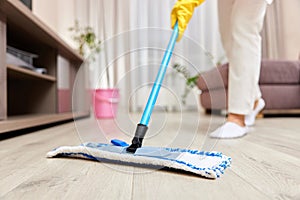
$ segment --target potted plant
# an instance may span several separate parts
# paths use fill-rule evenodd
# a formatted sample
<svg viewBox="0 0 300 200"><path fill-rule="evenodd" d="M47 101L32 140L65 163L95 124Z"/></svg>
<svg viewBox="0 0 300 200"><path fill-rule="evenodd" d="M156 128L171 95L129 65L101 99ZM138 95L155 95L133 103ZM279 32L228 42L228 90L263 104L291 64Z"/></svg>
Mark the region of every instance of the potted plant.
<svg viewBox="0 0 300 200"><path fill-rule="evenodd" d="M97 39L96 35L92 27L88 26L84 27L80 27L78 22L76 19L74 26L68 29L73 33L73 39L77 45L79 54L83 56L85 60L89 65L95 63L95 55L100 52L101 48L100 49L101 41ZM117 111L117 107L119 100L119 90L116 88L99 88L97 89L91 89L92 102L95 115L98 118L115 118ZM106 67L106 77L109 86L109 72Z"/></svg>

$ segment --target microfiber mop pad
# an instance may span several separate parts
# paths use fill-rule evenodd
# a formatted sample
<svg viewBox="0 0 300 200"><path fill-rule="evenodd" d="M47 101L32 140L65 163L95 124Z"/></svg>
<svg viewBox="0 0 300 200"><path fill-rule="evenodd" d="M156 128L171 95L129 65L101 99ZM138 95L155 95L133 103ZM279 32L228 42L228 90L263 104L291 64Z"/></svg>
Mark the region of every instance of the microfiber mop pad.
<svg viewBox="0 0 300 200"><path fill-rule="evenodd" d="M118 161L130 165L140 165L158 167L164 167L172 169L181 170L205 177L214 179L219 177L223 174L225 169L230 166L231 158L224 155L218 152L209 152L176 148L148 147L142 147L137 149L135 153L130 153L125 150L129 145L122 141L116 140L112 140L113 144L93 143L87 143L77 146L63 146L55 149L47 153L47 158L56 157L66 157L81 158L98 161Z"/></svg>

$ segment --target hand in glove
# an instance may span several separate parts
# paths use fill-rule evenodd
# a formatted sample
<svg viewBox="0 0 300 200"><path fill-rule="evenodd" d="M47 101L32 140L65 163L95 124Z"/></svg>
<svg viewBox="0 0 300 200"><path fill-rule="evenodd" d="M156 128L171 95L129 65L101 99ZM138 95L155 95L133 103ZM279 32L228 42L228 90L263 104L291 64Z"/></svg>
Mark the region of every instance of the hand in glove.
<svg viewBox="0 0 300 200"><path fill-rule="evenodd" d="M177 39L178 42L181 38L193 14L194 10L194 8L198 6L204 2L206 0L178 0L174 6L171 13L171 27L173 28L176 22L177 21L178 21L179 35Z"/></svg>

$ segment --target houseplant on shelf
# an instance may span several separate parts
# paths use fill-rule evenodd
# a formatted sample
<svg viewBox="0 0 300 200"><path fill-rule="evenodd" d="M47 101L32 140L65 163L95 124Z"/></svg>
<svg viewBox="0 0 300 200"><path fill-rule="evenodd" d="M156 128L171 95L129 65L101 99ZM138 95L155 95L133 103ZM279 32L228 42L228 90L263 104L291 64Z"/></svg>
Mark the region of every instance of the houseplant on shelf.
<svg viewBox="0 0 300 200"><path fill-rule="evenodd" d="M74 41L77 45L79 54L84 57L86 64L89 66L96 63L95 55L101 51L100 44L101 46L101 41L97 39L96 35L92 27L88 26L84 27L80 27L79 23L76 19L74 26L68 29L73 33L73 37L72 37ZM92 90L93 86L88 86L91 87L90 92L92 100L93 108L96 117L101 119L106 118L115 118L117 111L117 106L120 98L119 94L119 90L116 88L103 88L93 89ZM107 86L110 82L109 71L106 67L106 76Z"/></svg>
<svg viewBox="0 0 300 200"><path fill-rule="evenodd" d="M101 41L97 39L96 35L92 27L88 26L84 27L80 27L79 23L76 19L74 26L69 28L69 31L73 33L72 38L77 45L79 54L85 58L86 59L90 59L94 60L94 56L95 54L100 52L101 49L100 48Z"/></svg>

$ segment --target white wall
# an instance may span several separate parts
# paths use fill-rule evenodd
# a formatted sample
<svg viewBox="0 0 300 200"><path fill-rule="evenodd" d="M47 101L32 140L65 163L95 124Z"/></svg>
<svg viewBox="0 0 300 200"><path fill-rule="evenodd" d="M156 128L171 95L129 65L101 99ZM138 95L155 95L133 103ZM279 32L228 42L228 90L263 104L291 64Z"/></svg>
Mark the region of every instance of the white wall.
<svg viewBox="0 0 300 200"><path fill-rule="evenodd" d="M50 0L52 1L46 0L33 0L32 3L32 10L35 15L36 15L45 23L51 28L56 31L57 31L57 14L58 0Z"/></svg>
<svg viewBox="0 0 300 200"><path fill-rule="evenodd" d="M80 25L84 26L88 24L89 20L88 12L89 4L89 0L80 1L82 0L33 0L32 5L32 10L34 14L38 16L41 20L51 28L70 45L75 48L76 47L72 39L72 34L68 29L72 26L77 18L80 23Z"/></svg>

